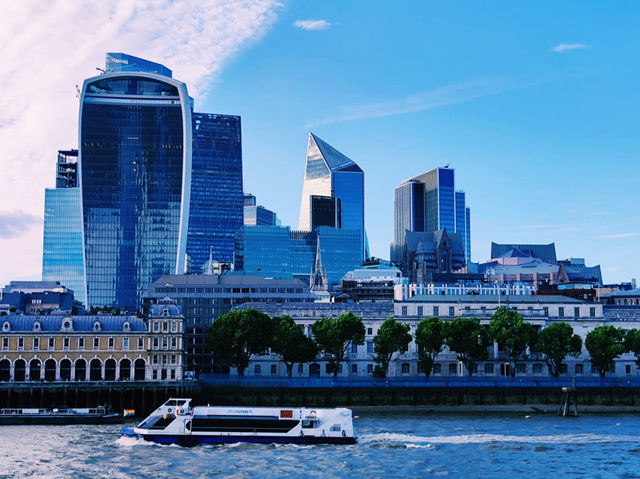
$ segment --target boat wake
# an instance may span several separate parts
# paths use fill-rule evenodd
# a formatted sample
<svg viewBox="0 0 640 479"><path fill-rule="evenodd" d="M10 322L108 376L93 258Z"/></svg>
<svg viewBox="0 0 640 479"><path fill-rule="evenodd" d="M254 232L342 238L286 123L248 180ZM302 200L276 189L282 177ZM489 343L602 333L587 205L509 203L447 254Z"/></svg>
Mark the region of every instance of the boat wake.
<svg viewBox="0 0 640 479"><path fill-rule="evenodd" d="M476 444L509 443L548 444L588 444L599 443L640 442L640 438L628 435L603 435L586 433L582 434L566 434L531 436L524 436L493 434L474 434L443 436L421 436L409 434L387 433L363 435L359 439L359 443L377 445L388 444L393 445L404 444L408 447L416 447L420 445L427 447L436 444Z"/></svg>
<svg viewBox="0 0 640 479"><path fill-rule="evenodd" d="M130 447L142 445L152 445L153 443L146 441L141 438L125 436L121 436L114 442L119 446L126 447Z"/></svg>

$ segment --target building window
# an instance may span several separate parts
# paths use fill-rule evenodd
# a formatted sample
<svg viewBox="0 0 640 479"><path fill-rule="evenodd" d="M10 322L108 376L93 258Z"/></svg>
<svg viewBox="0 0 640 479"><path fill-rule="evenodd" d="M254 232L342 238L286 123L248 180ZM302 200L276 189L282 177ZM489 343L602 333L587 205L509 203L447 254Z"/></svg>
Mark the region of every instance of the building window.
<svg viewBox="0 0 640 479"><path fill-rule="evenodd" d="M39 350L39 339L38 337L34 337L33 340L33 349L35 350ZM20 339L22 339L21 337Z"/></svg>
<svg viewBox="0 0 640 479"><path fill-rule="evenodd" d="M352 364L351 367L351 373L353 374L357 374L358 370L357 372L357 364Z"/></svg>
<svg viewBox="0 0 640 479"><path fill-rule="evenodd" d="M24 348L24 339L23 337L19 337L18 340L18 350L23 350Z"/></svg>
<svg viewBox="0 0 640 479"><path fill-rule="evenodd" d="M176 356L177 355L173 354L171 356L171 364L176 364Z"/></svg>
<svg viewBox="0 0 640 479"><path fill-rule="evenodd" d="M163 324L163 332L168 332L168 322L164 321Z"/></svg>
<svg viewBox="0 0 640 479"><path fill-rule="evenodd" d="M564 317L564 307L559 307L559 317Z"/></svg>
<svg viewBox="0 0 640 479"><path fill-rule="evenodd" d="M163 336L162 340L162 345L163 349L167 349L168 343L167 337L165 336Z"/></svg>
<svg viewBox="0 0 640 479"><path fill-rule="evenodd" d="M625 364L625 374L630 375L631 373L631 365L627 364L626 366Z"/></svg>
<svg viewBox="0 0 640 479"><path fill-rule="evenodd" d="M583 373L583 365L581 364L575 364L574 369L575 374L578 375L582 375Z"/></svg>
<svg viewBox="0 0 640 479"><path fill-rule="evenodd" d="M99 348L99 339L98 337L94 337L93 340L93 348L94 350L98 350Z"/></svg>
<svg viewBox="0 0 640 479"><path fill-rule="evenodd" d="M3 337L3 341L2 348L3 350L7 350L9 347L9 338L7 337Z"/></svg>
<svg viewBox="0 0 640 479"><path fill-rule="evenodd" d="M402 375L403 374L409 374L410 370L410 366L409 363L402 363L401 368Z"/></svg>
<svg viewBox="0 0 640 479"><path fill-rule="evenodd" d="M590 307L590 317L595 317L596 315L596 308L594 307Z"/></svg>
<svg viewBox="0 0 640 479"><path fill-rule="evenodd" d="M562 374L568 374L568 368L566 363L562 363L559 368L559 373Z"/></svg>
<svg viewBox="0 0 640 479"><path fill-rule="evenodd" d="M108 348L109 350L113 350L114 348L115 341L113 337L109 337L108 340Z"/></svg>
<svg viewBox="0 0 640 479"><path fill-rule="evenodd" d="M487 374L493 374L494 372L494 364L492 363L485 363L484 366L484 373Z"/></svg>
<svg viewBox="0 0 640 479"><path fill-rule="evenodd" d="M177 346L177 339L175 336L171 338L171 345L172 349L175 349Z"/></svg>
<svg viewBox="0 0 640 479"><path fill-rule="evenodd" d="M64 350L68 350L69 348L70 339L68 337L64 337L63 340L63 348Z"/></svg>
<svg viewBox="0 0 640 479"><path fill-rule="evenodd" d="M599 372L596 366L592 365L591 368L591 374L599 374Z"/></svg>
<svg viewBox="0 0 640 479"><path fill-rule="evenodd" d="M153 370L152 373L152 378L153 380L157 380L158 378L157 370Z"/></svg>
<svg viewBox="0 0 640 479"><path fill-rule="evenodd" d="M124 337L122 340L122 344L123 350L128 350L129 348L129 339L128 337Z"/></svg>
<svg viewBox="0 0 640 479"><path fill-rule="evenodd" d="M168 355L164 354L162 356L162 364L167 364L167 356Z"/></svg>
<svg viewBox="0 0 640 479"><path fill-rule="evenodd" d="M423 315L423 306L418 306L417 309L417 313L418 317L422 317Z"/></svg>
<svg viewBox="0 0 640 479"><path fill-rule="evenodd" d="M254 375L260 375L261 373L261 366L260 364L256 364L254 367Z"/></svg>
<svg viewBox="0 0 640 479"><path fill-rule="evenodd" d="M301 363L299 363L297 369L299 375L302 375L304 372L304 365Z"/></svg>
<svg viewBox="0 0 640 479"><path fill-rule="evenodd" d="M546 317L548 317L549 313L549 308L547 307L543 307L543 315Z"/></svg>
<svg viewBox="0 0 640 479"><path fill-rule="evenodd" d="M579 316L580 318L580 308L578 307L574 307L574 317L578 318Z"/></svg>
<svg viewBox="0 0 640 479"><path fill-rule="evenodd" d="M435 363L433 367L433 373L436 374L441 374L441 364L439 363Z"/></svg>
<svg viewBox="0 0 640 479"><path fill-rule="evenodd" d="M159 329L158 321L154 321L153 326L153 331L158 333Z"/></svg>
<svg viewBox="0 0 640 479"><path fill-rule="evenodd" d="M143 337L138 337L138 349L141 350L144 348L144 341Z"/></svg>
<svg viewBox="0 0 640 479"><path fill-rule="evenodd" d="M523 363L520 363L516 364L516 373L519 374L525 374L526 372L526 365Z"/></svg>
<svg viewBox="0 0 640 479"><path fill-rule="evenodd" d="M373 364L367 364L367 372L368 374L372 374L373 372Z"/></svg>
<svg viewBox="0 0 640 479"><path fill-rule="evenodd" d="M171 372L171 379L175 379L176 377L176 373L174 369L172 369Z"/></svg>
<svg viewBox="0 0 640 479"><path fill-rule="evenodd" d="M49 337L48 340L48 349L50 350L54 350L55 348L55 340L53 337Z"/></svg>
<svg viewBox="0 0 640 479"><path fill-rule="evenodd" d="M158 356L159 355L155 354L153 356L153 364L158 364Z"/></svg>
<svg viewBox="0 0 640 479"><path fill-rule="evenodd" d="M367 349L367 353L373 353L374 351L374 345L373 341L367 341L366 343Z"/></svg>
<svg viewBox="0 0 640 479"><path fill-rule="evenodd" d="M533 366L533 374L541 374L542 372L542 364L538 363L534 363Z"/></svg>
<svg viewBox="0 0 640 479"><path fill-rule="evenodd" d="M452 376L456 376L457 374L457 363L450 363L449 366L449 375Z"/></svg>
<svg viewBox="0 0 640 479"><path fill-rule="evenodd" d="M154 349L158 349L159 345L158 337L154 337L153 340L153 347Z"/></svg>
<svg viewBox="0 0 640 479"><path fill-rule="evenodd" d="M175 333L177 332L177 324L174 320L174 322L172 322L172 326L171 330L174 334Z"/></svg>
<svg viewBox="0 0 640 479"><path fill-rule="evenodd" d="M367 327L367 335L373 335L373 328L369 327L368 329Z"/></svg>
<svg viewBox="0 0 640 479"><path fill-rule="evenodd" d="M433 309L433 315L437 317L438 315L439 317L439 306L434 306Z"/></svg>
<svg viewBox="0 0 640 479"><path fill-rule="evenodd" d="M451 317L455 315L455 308L452 306L450 306L449 309L449 316Z"/></svg>
<svg viewBox="0 0 640 479"><path fill-rule="evenodd" d="M402 316L407 316L407 306L402 306L401 309L402 312L401 313Z"/></svg>
<svg viewBox="0 0 640 479"><path fill-rule="evenodd" d="M79 337L78 340L78 350L84 350L85 346L85 338L83 337Z"/></svg>

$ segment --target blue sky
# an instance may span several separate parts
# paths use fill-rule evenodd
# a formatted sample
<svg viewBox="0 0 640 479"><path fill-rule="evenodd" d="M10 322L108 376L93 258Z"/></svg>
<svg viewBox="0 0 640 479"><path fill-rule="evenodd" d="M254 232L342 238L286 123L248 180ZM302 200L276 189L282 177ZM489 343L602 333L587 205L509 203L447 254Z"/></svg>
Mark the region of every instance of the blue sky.
<svg viewBox="0 0 640 479"><path fill-rule="evenodd" d="M245 189L257 195L259 203L277 211L284 224L297 226L307 135L309 129L358 163L366 173L366 222L372 255L387 258L392 234L394 187L404 179L448 162L456 171L456 187L465 190L472 213L472 256L475 262L488 260L490 242L556 243L559 257L585 257L589 265L601 263L605 282L627 281L640 275L639 162L640 67L636 58L640 45L640 3L633 1L606 2L454 1L341 1L211 0L205 4L195 0L116 0L107 3L58 1L43 10L38 2L7 3L0 6L0 84L0 141L4 151L0 181L0 281L40 278L44 188L53 186L56 149L77 146L77 102L74 85L95 74L107 51L122 51L163 63L174 70L174 76L187 82L199 111L242 115ZM315 31L298 27L295 22L315 20ZM73 29L53 28L62 22L75 25Z"/></svg>
<svg viewBox="0 0 640 479"><path fill-rule="evenodd" d="M601 264L605 281L627 281L640 272L640 223L638 216L640 165L638 64L631 54L639 48L640 3L618 2L615 9L604 2L296 2L281 9L276 24L262 40L239 55L224 70L201 109L243 115L245 190L256 194L260 203L277 211L285 224L296 227L308 129L355 160L366 172L366 220L372 254L387 258L392 232L394 187L403 179L448 162L456 171L456 187L465 190L472 210L472 256L475 261L488 260L490 242L556 242L559 257L585 257L588 264ZM299 19L320 19L332 24L325 30L307 31L292 26Z"/></svg>

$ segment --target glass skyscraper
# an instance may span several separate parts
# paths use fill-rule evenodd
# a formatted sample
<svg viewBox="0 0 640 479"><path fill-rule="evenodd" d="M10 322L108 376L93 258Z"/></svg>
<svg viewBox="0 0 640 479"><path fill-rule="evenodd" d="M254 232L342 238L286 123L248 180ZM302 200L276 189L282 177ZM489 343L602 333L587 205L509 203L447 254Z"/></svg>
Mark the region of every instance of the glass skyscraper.
<svg viewBox="0 0 640 479"><path fill-rule="evenodd" d="M85 80L81 93L79 129L79 184L81 188L87 306L109 306L137 310L144 292L152 282L162 275L183 272L184 268L191 186L192 118L186 84L158 74L135 71L118 71Z"/></svg>
<svg viewBox="0 0 640 479"><path fill-rule="evenodd" d="M391 246L391 261L399 265L403 260L406 231L419 232L430 232L445 229L451 233L459 233L463 242L466 262L471 261L470 240L470 210L466 206L466 199L464 191L455 191L454 169L445 167L434 169L404 181L395 189L394 212L394 240Z"/></svg>
<svg viewBox="0 0 640 479"><path fill-rule="evenodd" d="M311 231L320 226L327 226L360 231L361 261L365 255L364 185L364 172L357 164L340 152L313 134L309 132L305 171L299 220L299 230Z"/></svg>
<svg viewBox="0 0 640 479"><path fill-rule="evenodd" d="M243 191L241 129L241 120L238 116L200 113L193 113L193 147L191 177L190 209L186 251L191 262L192 273L200 273L204 264L208 261L211 248L213 260L229 263L233 262L234 244L234 235L243 226Z"/></svg>
<svg viewBox="0 0 640 479"><path fill-rule="evenodd" d="M85 304L85 296L82 227L81 202L80 190L77 186L77 150L61 150L58 154L56 177L56 188L49 188L45 190L45 206L44 221L42 281L59 281L68 288L74 291L74 298Z"/></svg>

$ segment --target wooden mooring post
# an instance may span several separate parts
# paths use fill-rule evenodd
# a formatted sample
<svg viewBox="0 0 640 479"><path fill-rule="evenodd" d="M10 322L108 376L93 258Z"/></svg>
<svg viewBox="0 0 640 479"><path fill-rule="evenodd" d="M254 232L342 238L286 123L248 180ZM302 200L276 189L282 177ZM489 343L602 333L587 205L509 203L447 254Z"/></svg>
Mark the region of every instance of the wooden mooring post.
<svg viewBox="0 0 640 479"><path fill-rule="evenodd" d="M558 412L558 416L569 417L567 416L577 417L579 416L577 406L577 389L575 385L571 387L562 387L562 397L560 406Z"/></svg>

